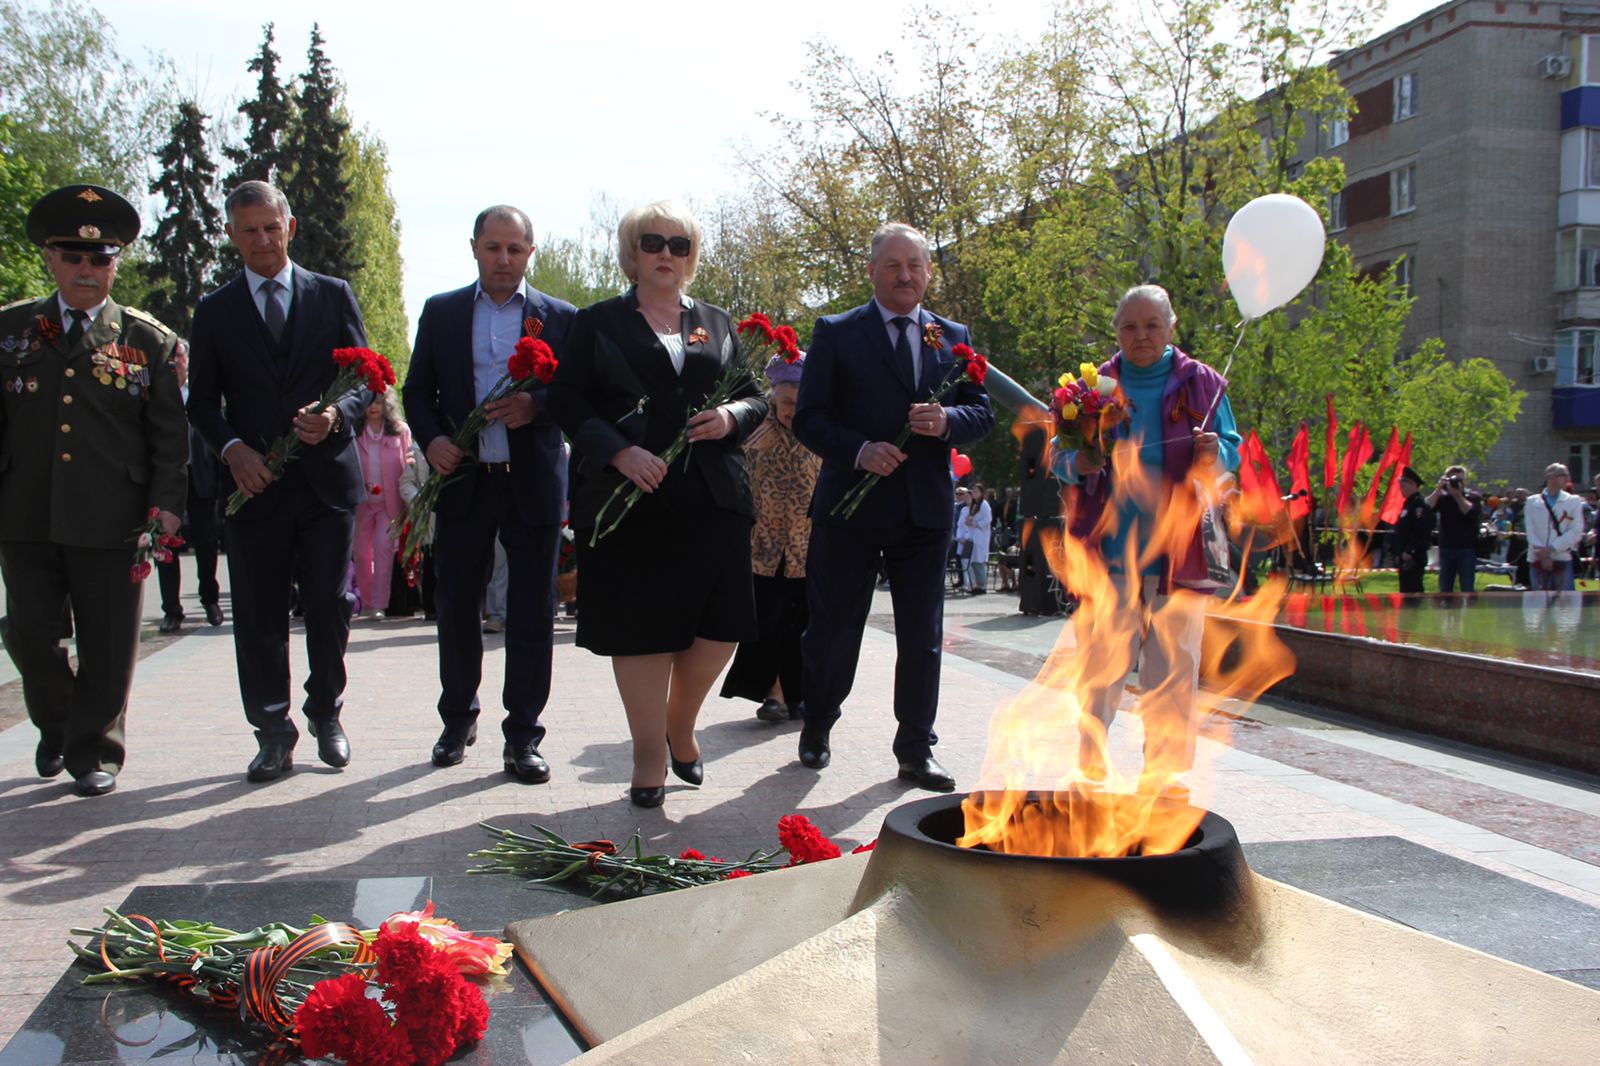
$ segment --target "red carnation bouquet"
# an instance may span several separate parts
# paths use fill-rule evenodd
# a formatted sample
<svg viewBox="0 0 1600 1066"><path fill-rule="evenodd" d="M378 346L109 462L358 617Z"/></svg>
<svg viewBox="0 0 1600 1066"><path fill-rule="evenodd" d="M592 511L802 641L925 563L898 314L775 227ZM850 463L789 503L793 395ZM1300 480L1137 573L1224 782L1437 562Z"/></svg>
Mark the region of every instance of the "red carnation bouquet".
<svg viewBox="0 0 1600 1066"><path fill-rule="evenodd" d="M336 348L332 353L333 360L339 369L332 382L319 400L308 409L308 414L320 414L330 408L343 396L363 384L375 394L382 394L395 384L396 377L392 367L385 357L370 348ZM299 437L292 431L274 440L265 459L267 467L274 478L279 477L287 463L293 459L300 445ZM250 498L241 490L236 490L229 498L226 508L227 516L234 516Z"/></svg>
<svg viewBox="0 0 1600 1066"><path fill-rule="evenodd" d="M1062 374L1052 398L1051 411L1055 421L1054 447L1062 451L1078 451L1103 464L1111 431L1126 418L1126 410L1115 379L1100 374L1093 363L1081 363L1076 379L1069 371Z"/></svg>
<svg viewBox="0 0 1600 1066"><path fill-rule="evenodd" d="M690 420L702 412L716 408L727 402L744 386L755 379L774 355L781 355L785 362L792 364L802 355L795 329L787 325L774 326L767 315L756 311L736 324L735 331L743 340L745 359L731 362L706 400L688 414ZM591 547L617 528L642 495L642 490L625 478L597 513L595 527L590 540ZM680 455L684 455L690 447L687 421L682 431L658 457L670 468ZM704 328L698 328L688 337L688 345L708 343L709 337ZM615 506L621 506L615 517L607 526L602 522Z"/></svg>
<svg viewBox="0 0 1600 1066"><path fill-rule="evenodd" d="M174 557L174 551L185 543L180 536L164 533L159 519L160 509L153 507L148 510L146 522L135 529L136 545L133 564L130 571L130 580L136 584L146 579L152 572L154 563L169 563Z"/></svg>
<svg viewBox="0 0 1600 1066"><path fill-rule="evenodd" d="M516 393L549 383L557 369L558 361L550 345L538 337L525 335L518 340L508 361L506 371L489 391L482 402L472 409L451 439L452 445L468 454L462 465L474 461L476 440L491 420L487 412L489 406ZM429 518L445 485L460 477L464 471L459 471L446 478L433 473L424 480L419 491L402 514L392 523L390 533L398 539L400 559L409 567L420 551Z"/></svg>
<svg viewBox="0 0 1600 1066"><path fill-rule="evenodd" d="M968 381L981 387L986 379L988 364L986 357L976 352L968 344L955 344L950 353L959 361L946 378L925 402L940 403L959 385ZM847 519L853 516L867 494L882 479L882 475L867 472L831 509L830 514L842 514ZM911 426L909 420L894 441L895 447L903 450L911 435Z"/></svg>

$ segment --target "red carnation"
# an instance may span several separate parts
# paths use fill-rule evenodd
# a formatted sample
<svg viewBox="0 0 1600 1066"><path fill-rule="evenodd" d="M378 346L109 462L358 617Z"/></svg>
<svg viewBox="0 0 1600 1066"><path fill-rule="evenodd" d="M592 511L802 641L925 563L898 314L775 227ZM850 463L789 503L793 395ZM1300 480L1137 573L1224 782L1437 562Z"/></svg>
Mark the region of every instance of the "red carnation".
<svg viewBox="0 0 1600 1066"><path fill-rule="evenodd" d="M985 356L973 352L967 359L966 376L975 384L980 386L984 384L988 369L988 362Z"/></svg>
<svg viewBox="0 0 1600 1066"><path fill-rule="evenodd" d="M678 857L680 860L693 861L701 861L705 860L705 855L696 849L690 848L680 853Z"/></svg>
<svg viewBox="0 0 1600 1066"><path fill-rule="evenodd" d="M772 342L778 339L778 333L773 326L770 319L765 313L755 312L739 322L736 327L736 332L742 334L759 335L764 342Z"/></svg>
<svg viewBox="0 0 1600 1066"><path fill-rule="evenodd" d="M535 359L534 375L542 384L548 384L552 379L558 367L558 360L551 355L541 355Z"/></svg>
<svg viewBox="0 0 1600 1066"><path fill-rule="evenodd" d="M338 978L322 981L313 986L295 1017L303 1051L308 1058L336 1057L347 1061L386 1066L403 1066L413 1061L411 1049L403 1034L396 1031L380 1003L367 995L368 984L360 974L347 974Z"/></svg>
<svg viewBox="0 0 1600 1066"><path fill-rule="evenodd" d="M777 342L786 362L792 364L799 358L801 353L798 342L798 337L794 327L787 325L776 327L773 339Z"/></svg>
<svg viewBox="0 0 1600 1066"><path fill-rule="evenodd" d="M142 561L134 565L131 569L130 574L130 578L133 583L138 583L143 581L149 577L153 570L152 564L148 561Z"/></svg>
<svg viewBox="0 0 1600 1066"><path fill-rule="evenodd" d="M778 829L779 842L791 855L790 866L806 863L822 861L840 856L840 849L824 836L820 830L803 815L791 814L780 818Z"/></svg>
<svg viewBox="0 0 1600 1066"><path fill-rule="evenodd" d="M723 879L728 880L751 876L751 871L744 869L729 870Z"/></svg>
<svg viewBox="0 0 1600 1066"><path fill-rule="evenodd" d="M147 517L151 519L155 519L159 517L160 513L160 509L157 507L151 507L147 513Z"/></svg>

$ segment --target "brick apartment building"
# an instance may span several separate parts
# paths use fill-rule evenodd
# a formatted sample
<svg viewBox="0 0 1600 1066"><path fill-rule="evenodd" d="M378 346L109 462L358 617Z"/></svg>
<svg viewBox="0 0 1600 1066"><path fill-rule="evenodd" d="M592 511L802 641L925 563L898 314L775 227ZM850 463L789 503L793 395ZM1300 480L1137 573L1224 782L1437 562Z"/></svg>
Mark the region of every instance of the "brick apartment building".
<svg viewBox="0 0 1600 1066"><path fill-rule="evenodd" d="M1347 185L1331 206L1333 236L1349 245L1358 265L1376 270L1398 260L1398 275L1416 298L1404 343L1411 348L1436 335L1453 358L1487 357L1527 393L1521 414L1491 454L1478 480L1536 487L1547 462L1566 461L1582 484L1600 472L1600 0L1591 5L1483 0L1454 0L1335 58L1332 66L1360 108L1349 121L1309 133L1301 157L1327 153L1344 160Z"/></svg>

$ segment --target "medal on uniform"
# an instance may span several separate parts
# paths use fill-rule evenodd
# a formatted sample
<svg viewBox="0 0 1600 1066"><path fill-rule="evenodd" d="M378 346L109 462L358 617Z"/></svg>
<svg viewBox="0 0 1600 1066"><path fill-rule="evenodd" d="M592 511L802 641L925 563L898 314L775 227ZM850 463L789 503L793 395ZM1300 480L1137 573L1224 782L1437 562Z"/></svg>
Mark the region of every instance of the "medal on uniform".
<svg viewBox="0 0 1600 1066"><path fill-rule="evenodd" d="M26 380L26 391L30 393L36 393L38 390L38 381L36 377L31 377Z"/></svg>
<svg viewBox="0 0 1600 1066"><path fill-rule="evenodd" d="M130 396L138 396L140 393L140 386L136 384L129 385L127 390Z"/></svg>

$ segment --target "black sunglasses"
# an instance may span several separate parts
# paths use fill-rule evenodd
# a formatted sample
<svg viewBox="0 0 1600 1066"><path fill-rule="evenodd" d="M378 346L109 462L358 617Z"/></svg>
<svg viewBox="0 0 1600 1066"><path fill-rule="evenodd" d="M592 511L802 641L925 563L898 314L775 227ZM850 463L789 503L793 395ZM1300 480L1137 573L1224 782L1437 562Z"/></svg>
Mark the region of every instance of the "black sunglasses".
<svg viewBox="0 0 1600 1066"><path fill-rule="evenodd" d="M99 253L82 253L57 249L57 254L63 262L69 265L80 265L86 257L91 265L98 268L104 268L109 266L116 260L114 255Z"/></svg>
<svg viewBox="0 0 1600 1066"><path fill-rule="evenodd" d="M687 258L692 250L692 244L689 238L681 236L666 237L655 233L644 233L639 236L639 249L648 254L657 254L665 247L673 257Z"/></svg>

